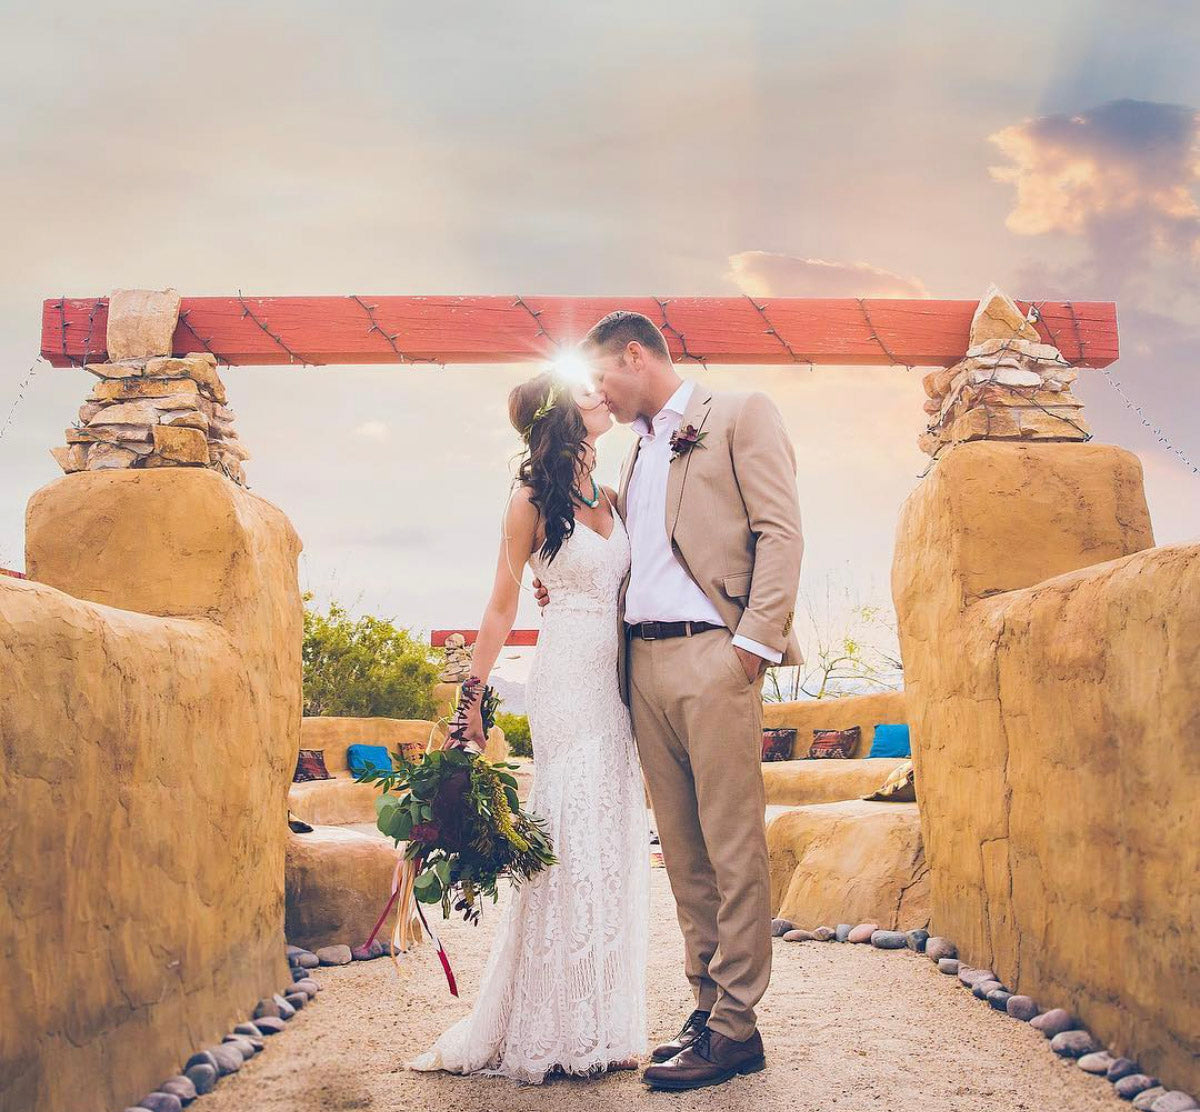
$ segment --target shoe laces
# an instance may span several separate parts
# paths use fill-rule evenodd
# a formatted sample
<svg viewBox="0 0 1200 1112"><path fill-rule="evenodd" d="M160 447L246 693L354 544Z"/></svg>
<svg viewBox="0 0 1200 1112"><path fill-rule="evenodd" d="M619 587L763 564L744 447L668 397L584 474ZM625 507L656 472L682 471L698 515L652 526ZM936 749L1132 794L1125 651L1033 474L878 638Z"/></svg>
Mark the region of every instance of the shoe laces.
<svg viewBox="0 0 1200 1112"><path fill-rule="evenodd" d="M698 1009L692 1012L685 1024L681 1035L689 1031L694 1030L699 1031L705 1028L710 1012Z"/></svg>
<svg viewBox="0 0 1200 1112"><path fill-rule="evenodd" d="M706 1024L691 1045L690 1049L707 1061L711 1061L711 1052L710 1048L712 1031Z"/></svg>

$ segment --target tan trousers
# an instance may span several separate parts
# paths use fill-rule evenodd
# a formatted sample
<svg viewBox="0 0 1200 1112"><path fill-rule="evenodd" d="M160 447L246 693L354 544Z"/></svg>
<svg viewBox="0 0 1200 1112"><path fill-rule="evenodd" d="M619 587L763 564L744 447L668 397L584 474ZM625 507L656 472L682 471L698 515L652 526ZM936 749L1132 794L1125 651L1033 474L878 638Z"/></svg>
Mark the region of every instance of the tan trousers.
<svg viewBox="0 0 1200 1112"><path fill-rule="evenodd" d="M685 970L700 1009L711 1011L710 1027L729 1038L744 1042L757 1028L754 1008L768 986L771 962L769 873L765 829L765 791L761 772L762 680L748 681L727 630L710 630L695 635L650 641L632 637L630 648L630 707L633 727L652 802L663 855L686 946Z"/></svg>

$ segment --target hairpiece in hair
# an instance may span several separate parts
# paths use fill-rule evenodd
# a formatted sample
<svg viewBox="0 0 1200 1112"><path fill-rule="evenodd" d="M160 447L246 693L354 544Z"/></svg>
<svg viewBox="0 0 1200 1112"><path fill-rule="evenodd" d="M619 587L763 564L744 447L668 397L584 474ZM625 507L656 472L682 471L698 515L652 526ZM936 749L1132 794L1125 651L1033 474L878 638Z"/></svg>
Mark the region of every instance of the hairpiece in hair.
<svg viewBox="0 0 1200 1112"><path fill-rule="evenodd" d="M526 440L530 438L533 427L538 421L546 417L554 408L557 400L558 392L556 384L552 382L548 389L546 397L534 414L530 422L523 431L523 435Z"/></svg>

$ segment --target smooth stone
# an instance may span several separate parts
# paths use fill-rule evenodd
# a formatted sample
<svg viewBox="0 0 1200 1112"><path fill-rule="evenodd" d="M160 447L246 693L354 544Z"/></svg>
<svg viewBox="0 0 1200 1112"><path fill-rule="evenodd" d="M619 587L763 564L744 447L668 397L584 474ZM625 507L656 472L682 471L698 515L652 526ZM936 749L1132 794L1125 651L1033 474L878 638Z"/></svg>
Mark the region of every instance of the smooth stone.
<svg viewBox="0 0 1200 1112"><path fill-rule="evenodd" d="M776 918L772 920L771 927L771 931L772 937L782 937L784 933L795 928L794 924L785 919Z"/></svg>
<svg viewBox="0 0 1200 1112"><path fill-rule="evenodd" d="M288 1020L294 1015L295 1011L281 993L275 993L272 999L279 1009L279 1016L281 1019ZM289 1008L291 1010L289 1015Z"/></svg>
<svg viewBox="0 0 1200 1112"><path fill-rule="evenodd" d="M237 1024L233 1030L233 1034L248 1036L256 1038L261 1036L261 1032L255 1023L247 1021Z"/></svg>
<svg viewBox="0 0 1200 1112"><path fill-rule="evenodd" d="M306 992L289 992L285 997L285 1001L292 1006L295 1011L302 1009L307 1003L309 998Z"/></svg>
<svg viewBox="0 0 1200 1112"><path fill-rule="evenodd" d="M865 944L870 942L871 938L875 931L879 930L878 924L870 923L864 923L856 926L850 931L847 937L848 942L856 944Z"/></svg>
<svg viewBox="0 0 1200 1112"><path fill-rule="evenodd" d="M388 943L381 938L377 938L372 941L371 946L372 953L374 957L381 957L387 954L389 949Z"/></svg>
<svg viewBox="0 0 1200 1112"><path fill-rule="evenodd" d="M234 1044L239 1040L250 1046L252 1053L258 1053L263 1049L265 1044L261 1035L252 1036L252 1035L234 1033L224 1037L223 1042L227 1043Z"/></svg>
<svg viewBox="0 0 1200 1112"><path fill-rule="evenodd" d="M371 946L359 945L351 948L351 956L354 961L361 961L370 960L374 957Z"/></svg>
<svg viewBox="0 0 1200 1112"><path fill-rule="evenodd" d="M295 964L304 969L311 969L317 967L322 963L315 953L306 953L299 956Z"/></svg>
<svg viewBox="0 0 1200 1112"><path fill-rule="evenodd" d="M275 1016L263 1016L256 1020L256 1025L264 1036L269 1036L281 1032L285 1029L286 1025L283 1020Z"/></svg>
<svg viewBox="0 0 1200 1112"><path fill-rule="evenodd" d="M1052 1050L1060 1056L1076 1059L1100 1049L1099 1045L1090 1032L1080 1029L1063 1031L1053 1037L1050 1044Z"/></svg>
<svg viewBox="0 0 1200 1112"><path fill-rule="evenodd" d="M1167 1091L1162 1085L1155 1085L1149 1089L1145 1090L1133 1099L1132 1107L1140 1112L1149 1112L1154 1102L1160 1096L1164 1095Z"/></svg>
<svg viewBox="0 0 1200 1112"><path fill-rule="evenodd" d="M159 1085L159 1091L172 1094L179 1098L181 1103L186 1106L198 1096L195 1086L191 1080L182 1074L168 1079Z"/></svg>
<svg viewBox="0 0 1200 1112"><path fill-rule="evenodd" d="M1151 1112L1190 1112L1198 1107L1197 1101L1189 1094L1183 1091L1176 1090L1166 1092L1155 1100L1151 1106Z"/></svg>
<svg viewBox="0 0 1200 1112"><path fill-rule="evenodd" d="M1056 1008L1035 1017L1030 1023L1032 1027L1040 1031L1048 1038L1053 1038L1059 1034L1072 1029L1075 1023L1074 1017L1066 1009Z"/></svg>
<svg viewBox="0 0 1200 1112"><path fill-rule="evenodd" d="M977 969L970 967L964 967L960 965L958 976L960 983L969 988L981 981L997 981L993 971Z"/></svg>
<svg viewBox="0 0 1200 1112"><path fill-rule="evenodd" d="M909 949L919 953L923 953L930 937L929 932L923 929L916 929L906 932L907 945Z"/></svg>
<svg viewBox="0 0 1200 1112"><path fill-rule="evenodd" d="M971 987L972 993L977 999L986 1000L990 992L1004 987L999 981L993 980L980 980L975 982Z"/></svg>
<svg viewBox="0 0 1200 1112"><path fill-rule="evenodd" d="M1124 1057L1120 1057L1113 1060L1106 1072L1106 1079L1114 1083L1124 1078L1139 1073L1137 1065L1133 1060Z"/></svg>
<svg viewBox="0 0 1200 1112"><path fill-rule="evenodd" d="M786 942L794 942L809 941L813 940L813 936L812 932L801 929L792 929L782 934L782 940Z"/></svg>
<svg viewBox="0 0 1200 1112"><path fill-rule="evenodd" d="M935 964L943 958L958 958L958 953L955 944L948 939L938 936L932 936L926 940L924 952Z"/></svg>
<svg viewBox="0 0 1200 1112"><path fill-rule="evenodd" d="M142 1099L139 1106L143 1109L147 1109L151 1112L182 1112L182 1102L178 1096L162 1091L155 1091Z"/></svg>
<svg viewBox="0 0 1200 1112"><path fill-rule="evenodd" d="M812 933L814 941L827 942L832 941L836 938L834 929L827 926L818 926Z"/></svg>
<svg viewBox="0 0 1200 1112"><path fill-rule="evenodd" d="M294 987L306 993L310 998L315 997L316 993L320 991L320 985L314 980L310 979L306 979L295 983Z"/></svg>
<svg viewBox="0 0 1200 1112"><path fill-rule="evenodd" d="M308 952L303 948L294 945L288 944L285 949L285 952L289 960L303 953Z"/></svg>
<svg viewBox="0 0 1200 1112"><path fill-rule="evenodd" d="M199 1062L185 1069L185 1075L193 1084L198 1095L203 1095L212 1091L219 1075L219 1071L216 1065L205 1062Z"/></svg>
<svg viewBox="0 0 1200 1112"><path fill-rule="evenodd" d="M960 968L960 962L954 958L943 958L938 960L937 967L939 972L948 975L958 975Z"/></svg>
<svg viewBox="0 0 1200 1112"><path fill-rule="evenodd" d="M309 970L299 966L291 966L291 971L293 982L296 982L309 976Z"/></svg>
<svg viewBox="0 0 1200 1112"><path fill-rule="evenodd" d="M190 1076L189 1072L194 1065L201 1064L206 1064L210 1066L214 1069L218 1069L218 1064L214 1056L207 1050L202 1050L193 1054L186 1062L183 1068L183 1073Z"/></svg>
<svg viewBox="0 0 1200 1112"><path fill-rule="evenodd" d="M1032 1020L1038 1013L1037 1003L1030 997L1026 995L1013 995L1008 1000L1006 1006L1007 1013L1014 1018L1027 1022Z"/></svg>
<svg viewBox="0 0 1200 1112"><path fill-rule="evenodd" d="M226 1035L222 1045L231 1047L235 1049L241 1054L243 1061L248 1060L253 1057L256 1052L254 1046L246 1039L240 1036L232 1035Z"/></svg>
<svg viewBox="0 0 1200 1112"><path fill-rule="evenodd" d="M1006 989L1002 988L998 988L993 990L986 995L987 1002L995 1009L999 1011L1006 1011L1007 1003L1013 994Z"/></svg>
<svg viewBox="0 0 1200 1112"><path fill-rule="evenodd" d="M873 947L892 950L906 948L908 944L907 936L903 932L887 930L878 930L873 932L870 940Z"/></svg>
<svg viewBox="0 0 1200 1112"><path fill-rule="evenodd" d="M1098 1051L1080 1057L1077 1062L1078 1067L1088 1073L1095 1075L1106 1075L1109 1067L1114 1060L1107 1051Z"/></svg>
<svg viewBox="0 0 1200 1112"><path fill-rule="evenodd" d="M208 1049L216 1060L220 1071L222 1075L233 1073L239 1071L245 1059L240 1049L228 1044L222 1044Z"/></svg>
<svg viewBox="0 0 1200 1112"><path fill-rule="evenodd" d="M1131 1100L1147 1090L1160 1086L1158 1079L1141 1073L1133 1073L1119 1079L1114 1084L1114 1090L1121 1099Z"/></svg>
<svg viewBox="0 0 1200 1112"><path fill-rule="evenodd" d="M315 955L321 965L347 965L353 960L350 947L344 944L321 947L315 951Z"/></svg>
<svg viewBox="0 0 1200 1112"><path fill-rule="evenodd" d="M837 925L835 929L835 938L837 942L846 942L853 927L851 924L842 923Z"/></svg>
<svg viewBox="0 0 1200 1112"><path fill-rule="evenodd" d="M259 1019L267 1017L273 1017L278 1018L281 1014L276 1000L268 998L264 998L259 1001L255 1007L252 1018L256 1023Z"/></svg>

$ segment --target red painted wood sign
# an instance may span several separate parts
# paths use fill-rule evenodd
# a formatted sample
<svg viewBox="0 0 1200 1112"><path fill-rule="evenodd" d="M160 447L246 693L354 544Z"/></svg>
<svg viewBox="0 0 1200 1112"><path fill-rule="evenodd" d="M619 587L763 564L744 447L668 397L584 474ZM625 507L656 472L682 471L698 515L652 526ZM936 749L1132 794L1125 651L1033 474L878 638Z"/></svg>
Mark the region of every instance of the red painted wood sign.
<svg viewBox="0 0 1200 1112"><path fill-rule="evenodd" d="M174 355L207 350L229 365L468 364L546 361L579 339L602 315L619 308L641 311L662 327L676 361L715 364L790 364L947 366L963 358L977 301L920 299L839 299L722 297L630 298L360 296L184 298L173 342ZM1073 364L1103 368L1118 359L1116 308L1112 302L1039 302L1038 332ZM107 298L60 299L44 301L41 352L52 365L62 367L106 359ZM1025 313L1031 302L1016 302Z"/></svg>
<svg viewBox="0 0 1200 1112"><path fill-rule="evenodd" d="M448 636L455 633L462 634L466 640L467 644L474 644L478 635L478 629L466 629L450 630L432 630L430 637L430 643L432 647L443 647ZM509 646L535 646L538 638L538 629L513 629L505 643Z"/></svg>

